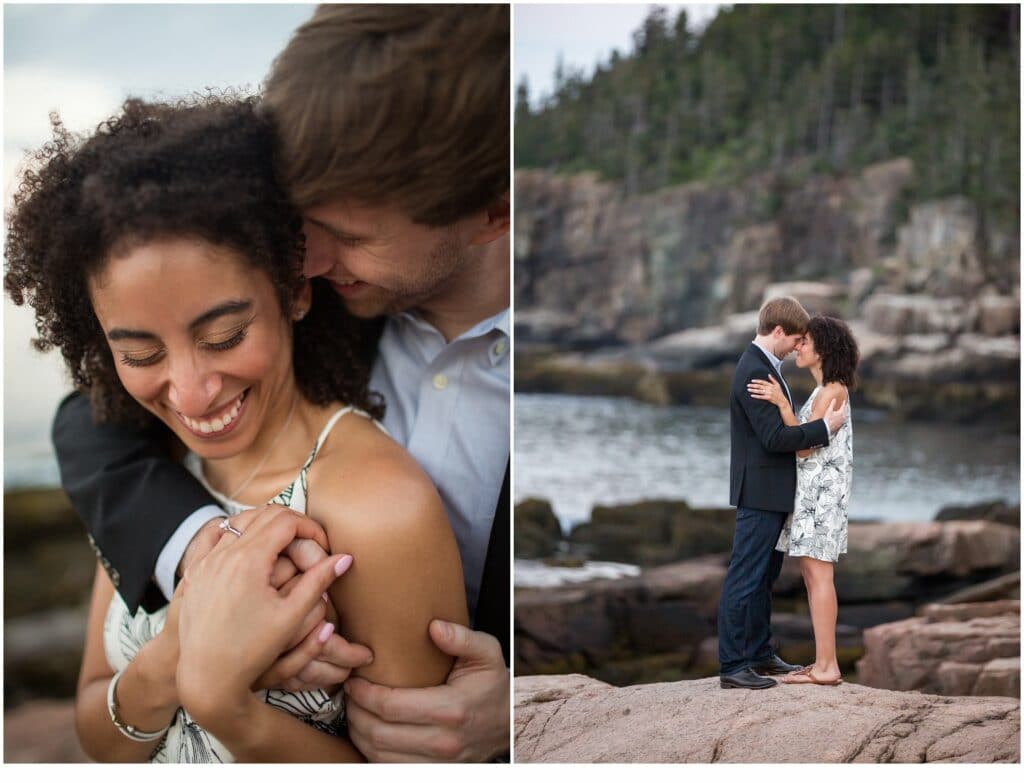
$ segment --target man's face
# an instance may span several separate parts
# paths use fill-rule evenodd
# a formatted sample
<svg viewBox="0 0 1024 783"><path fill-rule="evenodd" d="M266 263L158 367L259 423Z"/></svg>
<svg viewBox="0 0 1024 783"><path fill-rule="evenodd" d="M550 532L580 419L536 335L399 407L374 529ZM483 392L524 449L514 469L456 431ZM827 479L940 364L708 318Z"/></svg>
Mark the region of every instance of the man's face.
<svg viewBox="0 0 1024 783"><path fill-rule="evenodd" d="M776 357L780 359L784 359L800 345L804 337L804 333L795 333L791 335L785 334L781 327L776 327L776 333L777 333L774 352Z"/></svg>
<svg viewBox="0 0 1024 783"><path fill-rule="evenodd" d="M424 307L428 309L431 301L443 295L470 260L469 245L472 231L468 221L437 228L416 224L397 208L356 205L348 201L337 201L311 208L304 213L304 231L306 238L305 277L325 277L344 300L349 311L358 317L366 318Z"/></svg>

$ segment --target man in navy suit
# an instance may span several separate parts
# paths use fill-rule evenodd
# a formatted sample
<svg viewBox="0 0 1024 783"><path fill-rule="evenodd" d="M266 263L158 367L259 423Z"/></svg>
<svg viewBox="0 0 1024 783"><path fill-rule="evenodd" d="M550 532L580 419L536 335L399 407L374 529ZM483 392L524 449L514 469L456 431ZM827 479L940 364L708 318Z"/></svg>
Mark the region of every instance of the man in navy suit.
<svg viewBox="0 0 1024 783"><path fill-rule="evenodd" d="M785 426L775 404L752 398L746 389L749 381L774 377L793 401L781 372L782 360L796 348L806 331L809 316L802 306L790 296L768 300L760 309L757 336L739 360L732 382L730 409L731 456L730 469L730 502L737 510L733 548L718 610L720 681L723 688L765 689L778 683L766 675L784 674L801 668L786 663L772 651L770 626L772 585L780 573L784 554L774 549L787 516L793 511L796 483L795 451L827 445L831 433L836 432L848 416L845 404L838 411L832 403L823 418L800 426Z"/></svg>

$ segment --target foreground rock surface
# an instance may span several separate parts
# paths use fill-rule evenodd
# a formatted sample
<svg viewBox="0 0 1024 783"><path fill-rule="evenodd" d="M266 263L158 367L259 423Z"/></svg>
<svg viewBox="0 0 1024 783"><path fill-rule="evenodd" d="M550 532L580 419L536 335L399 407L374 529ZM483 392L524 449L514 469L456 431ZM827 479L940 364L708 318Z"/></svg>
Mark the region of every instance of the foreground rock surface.
<svg viewBox="0 0 1024 783"><path fill-rule="evenodd" d="M966 762L971 763L1020 762L1020 703L1017 699L954 697L892 692L847 683L835 688L782 686L763 691L721 690L717 678L617 688L580 675L515 678L515 762L646 762L650 763L709 762Z"/></svg>
<svg viewBox="0 0 1024 783"><path fill-rule="evenodd" d="M954 696L966 695L1020 697L1020 601L997 601L973 604L929 605L922 608L916 617L871 628L864 632L866 656L857 663L858 681L865 685L896 690L912 690Z"/></svg>

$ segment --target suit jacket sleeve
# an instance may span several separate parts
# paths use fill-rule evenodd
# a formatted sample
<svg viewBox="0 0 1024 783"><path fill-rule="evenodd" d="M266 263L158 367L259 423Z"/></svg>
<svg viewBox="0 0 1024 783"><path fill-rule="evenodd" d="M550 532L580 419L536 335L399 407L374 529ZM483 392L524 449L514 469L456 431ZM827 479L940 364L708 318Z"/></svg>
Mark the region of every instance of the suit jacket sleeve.
<svg viewBox="0 0 1024 783"><path fill-rule="evenodd" d="M165 544L183 520L200 507L217 503L187 470L171 459L166 443L166 432L160 423L144 428L95 423L88 399L76 393L62 401L55 418L52 434L63 486L75 510L84 522L106 568L116 574L115 584L133 614L148 593L151 605L155 586L151 580L157 559Z"/></svg>
<svg viewBox="0 0 1024 783"><path fill-rule="evenodd" d="M740 386L734 390L745 413L758 439L765 450L773 452L794 452L805 449L826 445L829 438L827 425L823 419L796 426L785 426L777 406L772 403L751 397L745 388L749 381L755 379L767 380L769 375L768 371L759 369L748 373Z"/></svg>

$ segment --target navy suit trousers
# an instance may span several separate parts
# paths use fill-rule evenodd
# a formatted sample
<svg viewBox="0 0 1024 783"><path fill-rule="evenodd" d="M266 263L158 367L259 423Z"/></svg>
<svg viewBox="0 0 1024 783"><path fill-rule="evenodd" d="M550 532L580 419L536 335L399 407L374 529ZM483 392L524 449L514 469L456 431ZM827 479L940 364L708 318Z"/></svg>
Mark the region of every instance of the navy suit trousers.
<svg viewBox="0 0 1024 783"><path fill-rule="evenodd" d="M772 657L770 621L771 613L771 589L781 570L784 553L774 550L788 513L739 507L736 516L736 526L731 557L722 590L718 612L720 674L730 675Z"/></svg>

